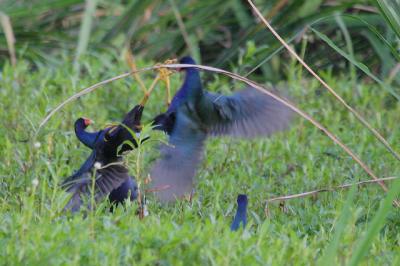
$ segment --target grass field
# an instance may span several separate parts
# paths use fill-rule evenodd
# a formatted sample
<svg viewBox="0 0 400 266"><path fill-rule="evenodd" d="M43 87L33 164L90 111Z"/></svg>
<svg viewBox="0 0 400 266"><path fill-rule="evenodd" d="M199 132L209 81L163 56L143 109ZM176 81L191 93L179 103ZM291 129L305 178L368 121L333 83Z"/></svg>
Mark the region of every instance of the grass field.
<svg viewBox="0 0 400 266"><path fill-rule="evenodd" d="M40 67L33 69L21 60L14 69L7 65L2 70L0 78L0 148L1 152L0 171L0 265L177 265L208 264L229 265L297 265L316 264L334 238L338 223L345 205L349 208L349 215L335 255L337 261L325 261L332 264L348 262L385 195L379 186L371 185L357 189L351 203L345 204L350 191L342 190L320 194L316 197L286 201L284 207L276 203L269 205L269 216L265 211L265 200L272 197L365 180L370 178L354 161L320 131L307 122L299 118L295 120L291 129L267 139L250 141L233 140L228 138L209 140L204 161L197 175L197 191L192 203L183 201L171 206L162 206L149 198L149 216L140 221L136 214L137 203L128 203L125 209L120 207L113 214L103 205L85 218L81 215L67 216L61 212L66 196L56 185L76 170L89 154L89 150L81 145L74 136L73 123L81 115L95 120L94 128L99 128L112 121L119 121L122 115L140 100L142 94L131 78L112 83L68 105L54 116L41 131L37 140L42 146L36 149L31 140L40 122L49 111L62 101L85 87L127 71L125 62L112 55L101 55L101 59L87 58L82 65L83 74L78 78L73 74L71 61L64 57L65 64L53 69ZM346 111L314 80L299 79L298 66L291 65L289 80L281 86L294 102L329 128L356 152L375 172L379 177L394 176L400 172L400 165L351 114ZM328 82L399 150L400 145L399 104L376 84L350 81L349 77L334 78L328 73L320 73ZM400 213L397 209L392 211L379 235L372 240L368 253L360 262L366 265L400 265ZM236 198L239 193L246 193L249 198L249 223L244 231L231 232L229 228L236 206ZM144 123L166 108L163 104L164 91L158 87L145 110ZM228 92L232 83L220 76L207 85L211 91ZM156 145L145 144L144 149L143 174L156 154ZM175 89L180 85L180 76L174 75L172 82ZM139 66L150 66L153 62L139 62ZM136 172L135 164L130 162L132 175ZM146 74L146 82L151 83L153 76ZM32 181L39 180L37 187ZM130 157L134 161L134 151Z"/></svg>

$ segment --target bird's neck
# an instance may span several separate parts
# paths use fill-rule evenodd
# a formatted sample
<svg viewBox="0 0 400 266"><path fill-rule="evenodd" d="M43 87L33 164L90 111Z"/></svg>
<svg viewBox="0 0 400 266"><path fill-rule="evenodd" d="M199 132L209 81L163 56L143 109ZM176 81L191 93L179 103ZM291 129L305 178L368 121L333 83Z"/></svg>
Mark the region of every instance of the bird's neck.
<svg viewBox="0 0 400 266"><path fill-rule="evenodd" d="M244 204L242 205L239 204L238 206L237 213L240 214L245 214L247 209L247 205Z"/></svg>
<svg viewBox="0 0 400 266"><path fill-rule="evenodd" d="M181 87L174 97L169 108L169 111L173 111L177 108L183 103L189 101L195 101L195 100L200 98L203 92L200 77L199 71L197 69L193 68L190 68L186 69L186 74L183 85Z"/></svg>
<svg viewBox="0 0 400 266"><path fill-rule="evenodd" d="M84 127L80 126L76 126L75 129L75 133L78 139L83 143L88 146L88 145L92 145L93 141L94 141L93 138L92 134L91 134L88 132L86 132Z"/></svg>
<svg viewBox="0 0 400 266"><path fill-rule="evenodd" d="M200 76L200 74L198 70L194 68L188 68L186 71L186 75L184 83L182 87L182 90L186 93L184 93L187 98L195 98L201 95L202 91L202 86Z"/></svg>

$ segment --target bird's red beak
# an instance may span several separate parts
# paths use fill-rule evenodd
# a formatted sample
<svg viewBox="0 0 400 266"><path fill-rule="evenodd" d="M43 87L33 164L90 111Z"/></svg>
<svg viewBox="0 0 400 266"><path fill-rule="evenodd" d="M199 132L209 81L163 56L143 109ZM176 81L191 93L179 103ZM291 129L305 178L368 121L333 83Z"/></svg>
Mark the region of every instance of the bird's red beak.
<svg viewBox="0 0 400 266"><path fill-rule="evenodd" d="M85 126L90 126L88 125L92 124L93 121L87 118L84 118L84 122Z"/></svg>

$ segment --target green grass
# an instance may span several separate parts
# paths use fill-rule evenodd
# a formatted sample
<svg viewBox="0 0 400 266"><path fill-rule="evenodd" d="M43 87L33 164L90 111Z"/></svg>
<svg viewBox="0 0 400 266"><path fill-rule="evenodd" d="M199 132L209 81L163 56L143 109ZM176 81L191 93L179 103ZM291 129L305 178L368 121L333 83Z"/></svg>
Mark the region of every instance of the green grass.
<svg viewBox="0 0 400 266"><path fill-rule="evenodd" d="M63 65L57 58L64 51L75 54L76 58L94 51L99 52L119 51L129 46L134 55L151 60L165 60L166 56L191 54L200 63L229 69L242 59L241 69L251 68L258 64L280 47L280 43L265 28L253 14L247 1L236 0L220 1L193 0L153 1L120 0L114 1L51 0L1 0L0 7L1 12L10 19L10 27L0 24L0 36L12 28L16 41L11 49L7 38L0 38L0 67L10 58L10 51L15 50L17 60L22 58L36 65ZM391 53L399 60L398 44L400 28L399 24L400 18L396 1L380 0L338 0L327 3L321 0L295 1L273 0L253 0L255 4L279 34L286 40L295 39L290 43L299 50L301 37L306 37L301 41L309 43L306 47L307 63L324 70L333 69L336 73L347 71L348 61L326 46L314 32L307 30L310 26L329 37L340 49L344 49L351 58L366 65L374 75L381 79L388 76L398 63L392 58ZM273 64L265 64L257 71L263 74L262 80L276 82L284 77L283 67L288 57L283 53L276 56ZM258 49L251 57L243 58L242 55L250 40ZM400 85L399 75L394 75L386 82Z"/></svg>
<svg viewBox="0 0 400 266"><path fill-rule="evenodd" d="M0 265L99 265L143 264L178 265L196 264L241 265L263 264L278 265L291 264L298 265L313 264L323 256L325 250L332 250L330 243L334 240L334 256L337 263L348 263L368 229L385 195L379 186L373 185L356 190L350 205L346 206L346 225L341 215L348 197L347 190L321 194L316 197L286 201L284 213L276 203L269 206L269 216L264 215L265 200L271 196L303 192L311 189L338 185L370 178L342 150L306 121L297 119L291 130L263 140L243 141L226 138L209 140L204 161L197 176L197 192L192 203L180 202L171 206L161 206L150 198L149 206L150 216L140 221L136 214L136 203L131 203L112 214L106 211L104 205L86 218L81 215L65 216L61 212L66 196L56 185L78 168L89 153L88 149L79 144L73 133L73 122L80 116L90 117L98 128L111 121L118 121L122 115L140 100L142 94L131 78L110 84L68 105L51 119L39 135L40 148L35 148L30 140L43 117L60 102L83 88L126 71L126 64L113 55L102 54L82 59L81 69L84 73L78 81L74 76L73 62L66 57L59 60L65 63L61 67L31 69L29 64L20 60L15 70L6 64L0 75L0 110L0 146L1 153L0 174ZM298 80L298 67L291 63L285 91L298 105L326 125L357 153L380 177L397 175L400 171L400 165L353 116L344 110L315 80ZM359 82L353 88L350 77L333 78L329 72L320 73L341 95L376 127L398 151L400 144L400 130L397 123L400 107L396 100L378 85ZM399 210L392 210L379 234L371 238L371 247L361 261L362 264L390 265L400 261ZM236 198L240 192L249 195L249 224L244 231L231 233L229 227L234 214ZM145 110L144 123L166 108L160 103L164 96L163 91L157 88ZM221 77L207 84L210 90L228 92L231 84ZM145 145L144 172L156 153L156 146ZM172 81L173 88L179 86L180 80L177 74ZM31 184L34 179L40 180L37 188ZM133 175L137 171L133 162L130 169ZM153 64L139 61L139 67ZM151 83L151 76L146 74L146 83Z"/></svg>

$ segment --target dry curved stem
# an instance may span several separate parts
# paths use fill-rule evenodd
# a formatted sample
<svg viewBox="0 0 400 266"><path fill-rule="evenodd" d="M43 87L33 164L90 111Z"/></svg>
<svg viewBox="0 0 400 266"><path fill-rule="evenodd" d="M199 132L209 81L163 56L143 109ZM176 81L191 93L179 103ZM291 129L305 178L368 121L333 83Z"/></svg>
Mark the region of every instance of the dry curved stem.
<svg viewBox="0 0 400 266"><path fill-rule="evenodd" d="M293 56L322 84L325 88L355 116L364 126L370 130L373 134L385 147L396 159L400 161L400 156L390 145L383 136L366 121L358 112L349 105L347 103L343 98L339 95L320 77L312 70L296 52L292 49L274 29L263 16L251 0L248 0L248 2L257 16L266 26L279 41L290 53Z"/></svg>
<svg viewBox="0 0 400 266"><path fill-rule="evenodd" d="M171 64L167 65L158 65L137 70L138 73L144 71L155 70L161 68L183 68L194 67L199 69L221 74L228 76L236 80L241 81L265 94L270 96L283 104L304 118L326 134L333 142L337 144L359 164L367 174L371 176L375 181L379 179L367 165L348 147L337 138L334 134L329 131L318 122L306 113L301 110L288 100L282 98L267 90L262 86L252 81L237 74L224 70L212 67L201 65L179 64ZM132 72L128 72L93 85L80 91L63 102L49 113L40 124L36 134L37 135L42 126L59 110L68 103L96 89L100 86L119 79L124 78L132 74ZM377 181L384 191L389 191L383 181ZM395 206L400 207L400 203L395 200Z"/></svg>
<svg viewBox="0 0 400 266"><path fill-rule="evenodd" d="M147 89L143 81L136 71L137 71L137 66L133 55L128 46L126 49L125 56L127 63L133 73L133 75L135 79L139 84L139 85L145 95L147 93Z"/></svg>
<svg viewBox="0 0 400 266"><path fill-rule="evenodd" d="M38 129L36 131L35 136L36 138L40 130L48 121L53 115L61 109L67 104L80 97L93 91L97 88L109 83L113 81L128 77L129 76L133 74L134 72L138 73L147 70L145 69L150 70L154 68L150 67L149 68L145 68L137 71L128 72L109 79L102 81L82 90L79 92L73 95L65 101L63 102L51 111L42 121L39 125Z"/></svg>
<svg viewBox="0 0 400 266"><path fill-rule="evenodd" d="M387 177L383 178L380 178L376 180L370 180L362 181L350 184L345 184L338 186L330 188L326 188L310 191L297 194L295 194L270 198L266 200L266 204L277 201L284 201L297 198L301 198L309 196L315 195L322 192L331 192L336 190L349 188L354 185L360 186L361 185L376 183L376 182L394 180L400 178L400 177Z"/></svg>

